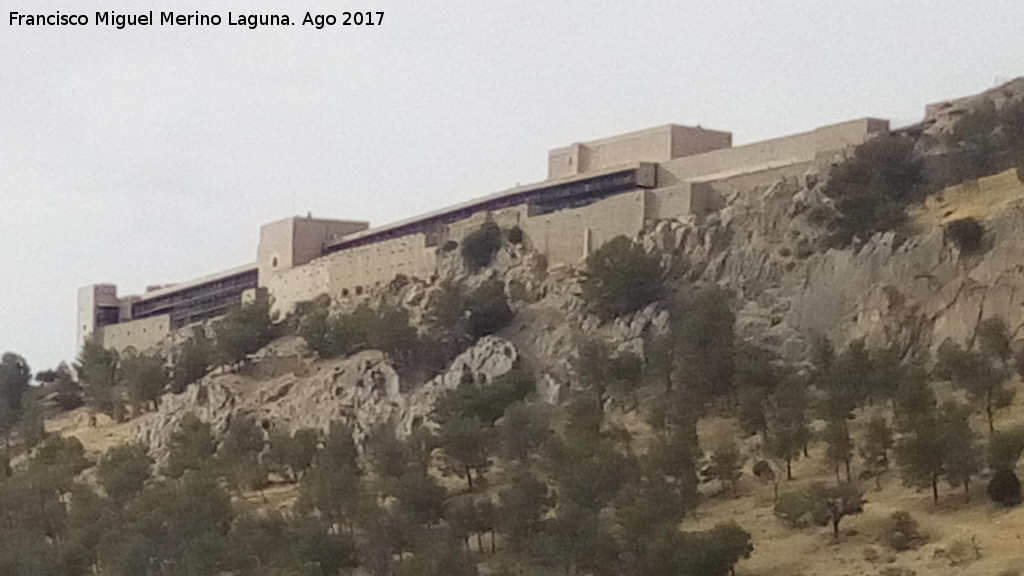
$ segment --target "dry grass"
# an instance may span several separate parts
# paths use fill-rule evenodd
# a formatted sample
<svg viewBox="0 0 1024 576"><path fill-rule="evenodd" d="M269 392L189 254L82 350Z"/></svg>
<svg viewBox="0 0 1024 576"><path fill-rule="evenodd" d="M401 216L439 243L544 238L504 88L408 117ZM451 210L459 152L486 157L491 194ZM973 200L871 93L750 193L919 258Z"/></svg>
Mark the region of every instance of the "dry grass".
<svg viewBox="0 0 1024 576"><path fill-rule="evenodd" d="M936 226L945 224L954 220L970 217L981 220L999 212L1006 205L1024 197L1024 186L1017 177L1015 170L1009 170L998 174L948 188L939 193L928 198L923 205L915 207L911 211L911 222L916 229L926 231Z"/></svg>

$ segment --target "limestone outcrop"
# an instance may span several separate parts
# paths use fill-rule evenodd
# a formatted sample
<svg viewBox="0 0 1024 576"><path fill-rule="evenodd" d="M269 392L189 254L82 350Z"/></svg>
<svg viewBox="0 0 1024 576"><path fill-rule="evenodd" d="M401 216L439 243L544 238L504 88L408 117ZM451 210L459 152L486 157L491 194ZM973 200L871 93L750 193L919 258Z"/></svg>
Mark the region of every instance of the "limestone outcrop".
<svg viewBox="0 0 1024 576"><path fill-rule="evenodd" d="M332 421L340 420L352 427L354 438L359 445L374 429L390 425L401 438L421 424L430 425L429 416L438 397L446 390L455 388L466 376L485 383L510 371L519 357L515 346L500 337L487 336L457 357L445 372L410 392L403 392L401 378L381 352L365 351L344 359L325 361L304 361L301 370L259 379L246 374L214 374L191 386L182 394L165 396L158 411L138 419L138 438L147 445L159 465L167 458L171 437L184 417L190 413L210 424L215 436L222 436L236 414L249 414L265 427L282 426L291 431L301 428L327 429Z"/></svg>

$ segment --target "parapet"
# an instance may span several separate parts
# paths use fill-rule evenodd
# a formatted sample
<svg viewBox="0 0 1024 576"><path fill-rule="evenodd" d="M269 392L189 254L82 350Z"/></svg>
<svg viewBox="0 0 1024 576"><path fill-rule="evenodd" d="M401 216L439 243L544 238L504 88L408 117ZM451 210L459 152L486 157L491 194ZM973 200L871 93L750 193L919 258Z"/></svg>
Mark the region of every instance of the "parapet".
<svg viewBox="0 0 1024 576"><path fill-rule="evenodd" d="M730 147L732 143L732 133L695 127L671 124L584 143L576 143L566 147L554 149L549 152L548 180L563 178L638 162L664 162L674 159Z"/></svg>

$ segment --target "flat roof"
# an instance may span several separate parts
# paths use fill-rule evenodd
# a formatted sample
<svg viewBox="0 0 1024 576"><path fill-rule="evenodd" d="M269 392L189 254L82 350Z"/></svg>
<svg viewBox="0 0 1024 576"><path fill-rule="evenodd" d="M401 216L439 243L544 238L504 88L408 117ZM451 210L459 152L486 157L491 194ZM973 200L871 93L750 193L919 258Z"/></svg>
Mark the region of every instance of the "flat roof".
<svg viewBox="0 0 1024 576"><path fill-rule="evenodd" d="M158 289L138 296L139 301L144 301L170 294L186 289L234 276L248 272L254 272L258 270L258 265L254 262L215 273L181 283Z"/></svg>
<svg viewBox="0 0 1024 576"><path fill-rule="evenodd" d="M670 123L633 131L616 135L603 137L596 139L573 143L568 145L553 149L552 151L563 150L577 144L586 145L597 145L616 142L638 136L654 133L669 131L680 128L692 131L700 131L724 135L733 136L732 132L707 128L700 126L691 126L673 123Z"/></svg>

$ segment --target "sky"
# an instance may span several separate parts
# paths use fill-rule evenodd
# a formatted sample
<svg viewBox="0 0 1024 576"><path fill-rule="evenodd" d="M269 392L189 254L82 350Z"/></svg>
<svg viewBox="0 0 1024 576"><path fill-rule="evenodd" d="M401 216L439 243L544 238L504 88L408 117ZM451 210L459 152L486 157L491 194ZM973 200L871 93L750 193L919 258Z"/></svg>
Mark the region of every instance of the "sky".
<svg viewBox="0 0 1024 576"><path fill-rule="evenodd" d="M92 283L116 283L121 294L140 293L148 285L181 281L255 261L259 224L299 214L384 224L460 201L545 179L548 149L667 123L678 123L731 131L737 145L864 116L888 118L903 124L921 119L925 104L979 92L1024 73L1024 3L1019 0L860 0L576 1L362 0L358 2L231 0L0 0L0 350L20 353L38 371L75 358L76 289ZM93 25L96 11L149 12L221 14L225 24L214 27L151 26L121 29ZM304 14L338 14L346 8L385 13L381 26L301 26ZM11 12L89 14L87 27L11 26ZM226 24L228 14L288 14L296 25L252 29Z"/></svg>

